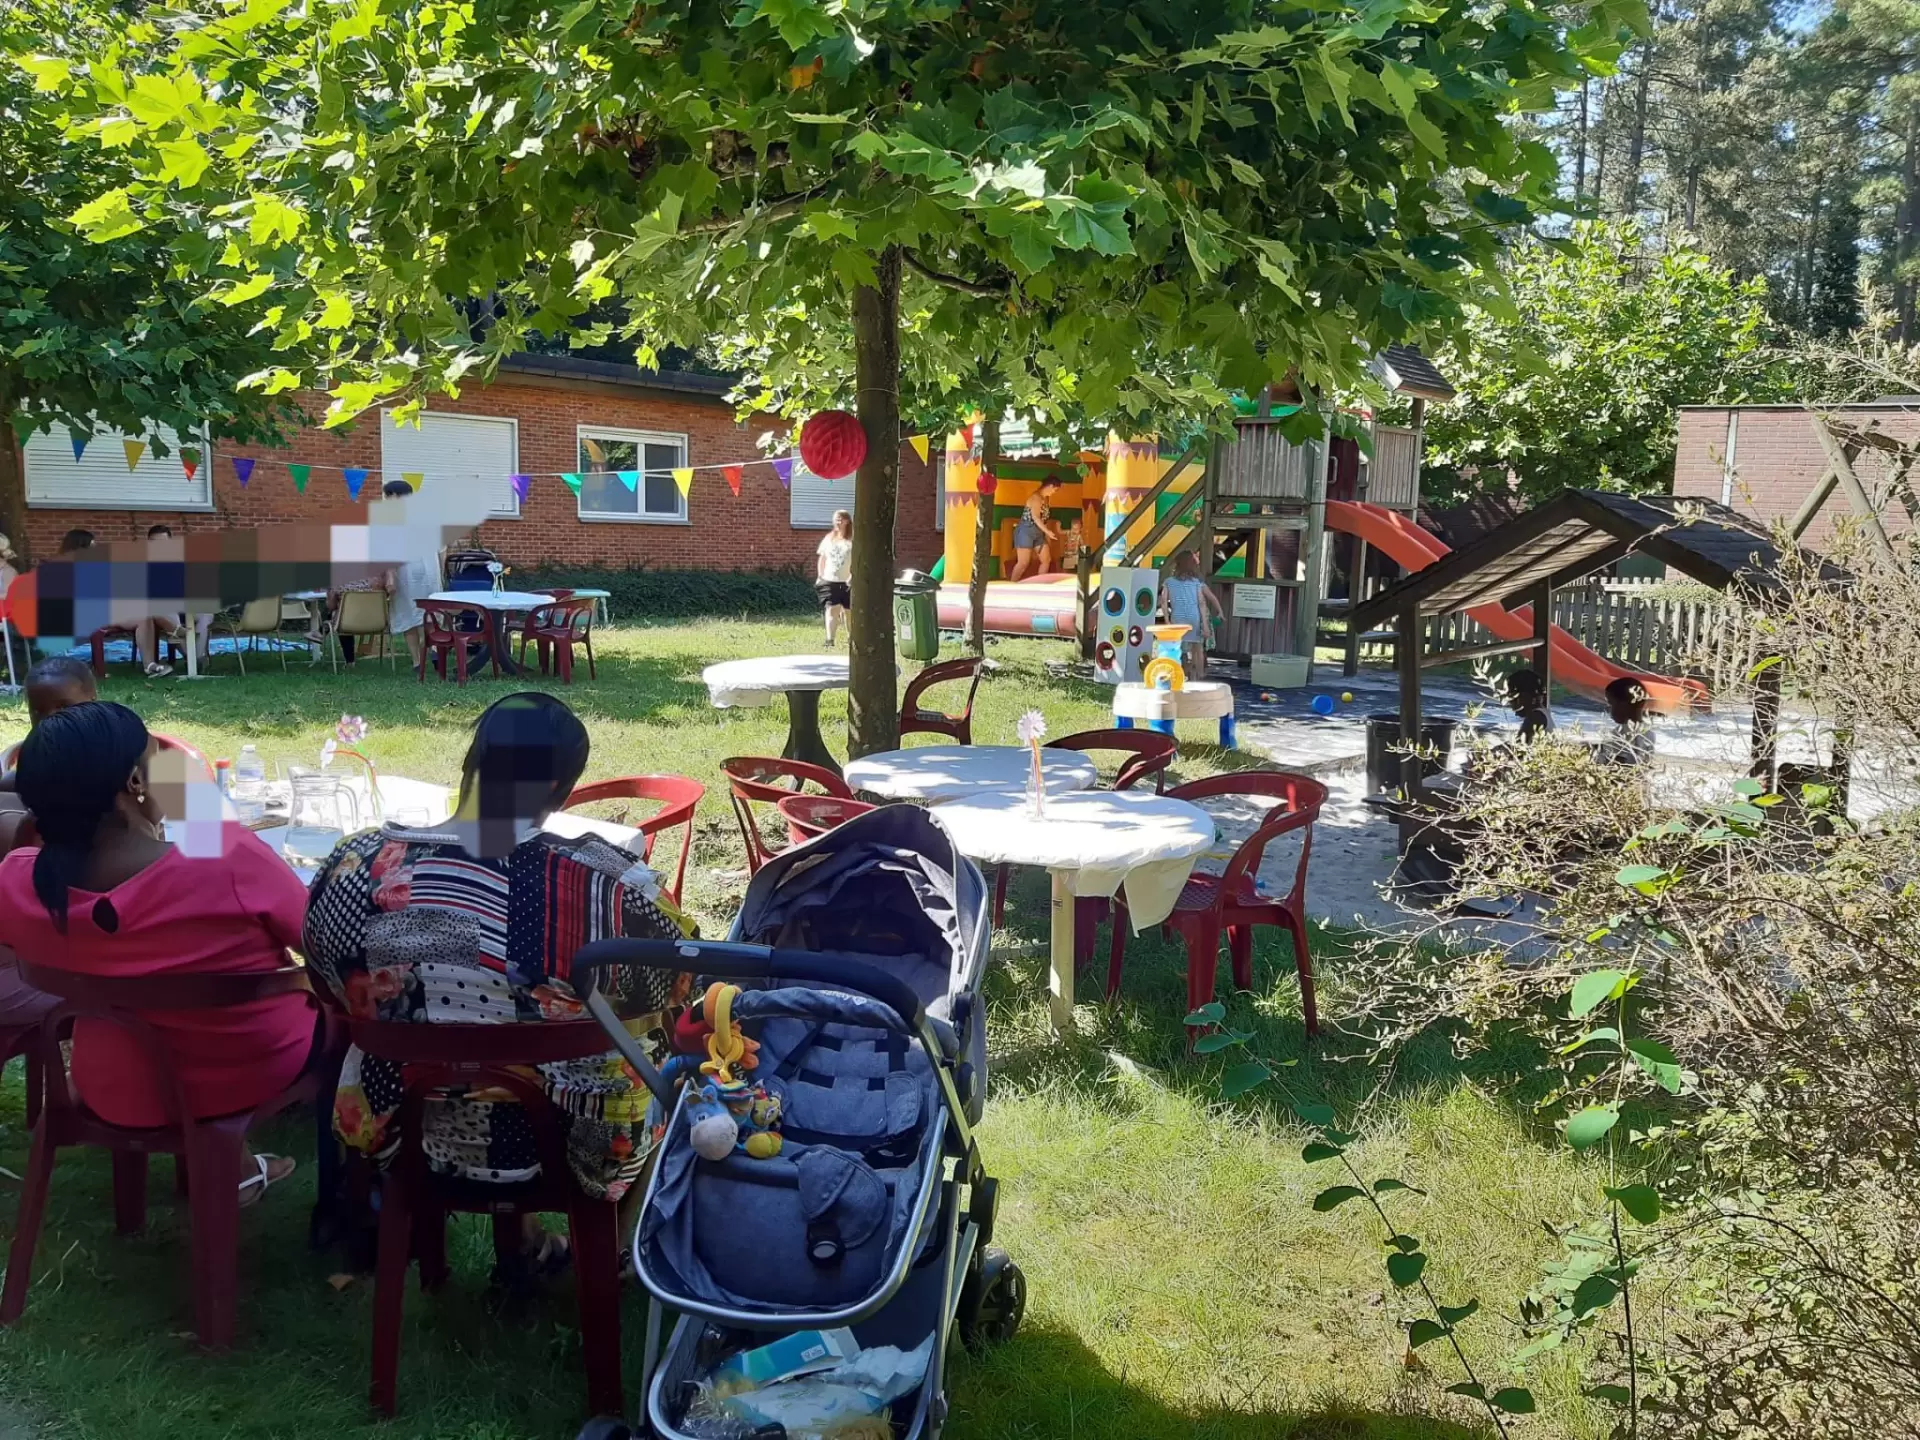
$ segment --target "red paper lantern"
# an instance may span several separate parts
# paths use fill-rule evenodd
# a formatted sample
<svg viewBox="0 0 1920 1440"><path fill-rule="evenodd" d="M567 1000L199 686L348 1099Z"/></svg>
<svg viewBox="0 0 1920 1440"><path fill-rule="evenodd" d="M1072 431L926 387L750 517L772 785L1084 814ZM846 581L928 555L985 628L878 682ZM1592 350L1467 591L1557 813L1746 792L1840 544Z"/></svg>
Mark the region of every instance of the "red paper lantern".
<svg viewBox="0 0 1920 1440"><path fill-rule="evenodd" d="M800 444L801 458L810 471L823 479L834 480L853 474L866 457L868 445L864 430L856 416L842 410L829 410L814 414L803 424Z"/></svg>
<svg viewBox="0 0 1920 1440"><path fill-rule="evenodd" d="M997 477L990 473L983 472L979 479L977 486L979 493L984 496L991 497L997 492Z"/></svg>

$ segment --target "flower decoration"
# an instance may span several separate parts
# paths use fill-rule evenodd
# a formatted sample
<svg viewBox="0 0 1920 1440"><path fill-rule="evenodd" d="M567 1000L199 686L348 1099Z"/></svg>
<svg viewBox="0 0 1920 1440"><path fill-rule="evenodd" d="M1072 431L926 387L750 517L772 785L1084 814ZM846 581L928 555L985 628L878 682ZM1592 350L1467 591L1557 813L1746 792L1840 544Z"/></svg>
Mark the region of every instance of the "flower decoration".
<svg viewBox="0 0 1920 1440"><path fill-rule="evenodd" d="M1049 731L1042 711L1035 709L1023 713L1016 722L1016 734L1022 744L1032 745L1044 737Z"/></svg>
<svg viewBox="0 0 1920 1440"><path fill-rule="evenodd" d="M320 765L323 770L329 767L336 758L343 757L357 761L365 768L368 780L368 788L374 816L377 820L384 814L377 771L370 759L357 748L369 733L370 728L363 716L342 714L336 725L334 735L326 740L320 753Z"/></svg>
<svg viewBox="0 0 1920 1440"><path fill-rule="evenodd" d="M369 726L362 716L342 714L337 724L335 734L341 744L347 746L357 745L369 732Z"/></svg>
<svg viewBox="0 0 1920 1440"><path fill-rule="evenodd" d="M1016 733L1020 741L1029 748L1031 755L1031 771L1029 779L1027 800L1029 813L1036 817L1044 816L1045 790L1041 752L1041 741L1048 731L1043 713L1035 709L1023 713L1016 723Z"/></svg>

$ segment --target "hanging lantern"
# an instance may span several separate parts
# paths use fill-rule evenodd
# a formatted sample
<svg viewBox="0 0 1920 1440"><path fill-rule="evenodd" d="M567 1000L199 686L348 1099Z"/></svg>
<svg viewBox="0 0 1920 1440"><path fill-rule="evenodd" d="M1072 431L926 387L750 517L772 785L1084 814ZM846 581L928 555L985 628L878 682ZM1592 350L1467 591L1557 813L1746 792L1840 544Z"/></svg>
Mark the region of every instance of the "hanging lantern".
<svg viewBox="0 0 1920 1440"><path fill-rule="evenodd" d="M989 472L983 472L977 483L978 494L990 498L995 495L997 488L997 477Z"/></svg>
<svg viewBox="0 0 1920 1440"><path fill-rule="evenodd" d="M867 455L867 436L857 417L840 409L817 412L804 423L800 443L801 458L811 472L823 479L834 480L853 474Z"/></svg>

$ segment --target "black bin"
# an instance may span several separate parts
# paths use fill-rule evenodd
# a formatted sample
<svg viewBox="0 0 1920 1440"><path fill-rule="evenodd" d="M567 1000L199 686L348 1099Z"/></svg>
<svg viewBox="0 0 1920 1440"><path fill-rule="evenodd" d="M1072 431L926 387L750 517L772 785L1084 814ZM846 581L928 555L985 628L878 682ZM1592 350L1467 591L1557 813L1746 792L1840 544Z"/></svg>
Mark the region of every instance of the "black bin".
<svg viewBox="0 0 1920 1440"><path fill-rule="evenodd" d="M1400 716L1396 712L1367 715L1366 772L1368 793L1397 790L1402 782L1402 763L1406 756L1401 747ZM1423 779L1443 773L1451 750L1456 720L1452 718L1423 719L1420 729L1420 743L1423 753L1421 761Z"/></svg>

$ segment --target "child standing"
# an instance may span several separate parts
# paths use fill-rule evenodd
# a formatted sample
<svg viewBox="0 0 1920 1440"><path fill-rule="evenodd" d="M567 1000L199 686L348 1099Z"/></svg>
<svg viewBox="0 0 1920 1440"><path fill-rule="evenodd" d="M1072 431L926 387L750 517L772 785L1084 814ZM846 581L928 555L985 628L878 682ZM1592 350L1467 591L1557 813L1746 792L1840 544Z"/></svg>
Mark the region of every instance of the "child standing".
<svg viewBox="0 0 1920 1440"><path fill-rule="evenodd" d="M1188 625L1188 633L1182 640L1182 658L1186 677L1191 680L1204 680L1206 673L1206 656L1209 635L1208 622L1217 623L1224 617L1219 602L1200 576L1198 558L1190 549L1175 556L1172 575L1164 579L1162 585L1162 604L1170 623Z"/></svg>
<svg viewBox="0 0 1920 1440"><path fill-rule="evenodd" d="M841 510L834 513L831 529L817 548L817 575L815 590L823 608L826 643L830 649L835 645L840 628L845 622L850 601L850 583L852 564L852 517L849 511Z"/></svg>

